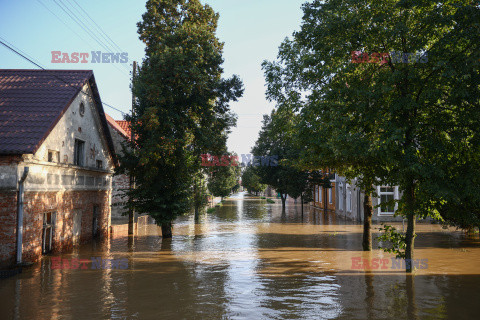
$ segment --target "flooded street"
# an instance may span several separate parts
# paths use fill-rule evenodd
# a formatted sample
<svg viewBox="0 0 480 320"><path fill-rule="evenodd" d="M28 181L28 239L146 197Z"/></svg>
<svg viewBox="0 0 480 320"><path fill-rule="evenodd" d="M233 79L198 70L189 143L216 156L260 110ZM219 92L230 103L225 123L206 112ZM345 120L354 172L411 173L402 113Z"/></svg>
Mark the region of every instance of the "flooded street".
<svg viewBox="0 0 480 320"><path fill-rule="evenodd" d="M52 269L52 256L47 256L39 263L16 276L0 280L1 319L356 319L478 319L478 302L480 298L480 242L477 238L469 239L460 231L442 229L440 225L418 224L415 257L426 262L413 276L406 276L401 268L393 268L392 256L376 249L371 253L362 253L361 248L362 226L341 219L310 213L306 205L303 219L300 207L289 202L286 213L282 214L280 201L270 205L264 200L244 197L241 193L229 199L215 213L202 215L197 224L192 217L183 217L175 222L173 240L162 241L159 228L151 225L139 227L138 235L130 238L123 236L84 245L75 252L61 255L62 259L90 259L97 256L106 259L128 259L128 269L92 269L90 263L87 269ZM358 268L357 261L388 258L387 268Z"/></svg>

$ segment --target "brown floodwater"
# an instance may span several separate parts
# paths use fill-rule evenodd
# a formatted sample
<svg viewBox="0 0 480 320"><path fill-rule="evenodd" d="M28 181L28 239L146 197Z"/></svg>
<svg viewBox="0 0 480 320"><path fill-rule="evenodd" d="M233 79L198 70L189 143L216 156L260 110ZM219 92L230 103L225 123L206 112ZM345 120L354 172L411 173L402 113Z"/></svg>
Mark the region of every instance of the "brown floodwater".
<svg viewBox="0 0 480 320"><path fill-rule="evenodd" d="M362 226L336 217L310 212L306 209L302 219L300 206L290 202L284 214L278 199L276 204L267 204L265 200L248 198L242 192L231 198L213 214L203 214L197 223L189 216L179 218L175 223L173 239L162 241L159 228L153 225L140 226L136 237L122 235L84 245L72 253L44 257L41 262L15 276L0 281L0 319L471 319L480 319L480 242L477 236L469 239L463 232L428 223L418 225L415 256L421 262L414 276L406 276L390 255L376 248L372 253L361 252ZM94 263L84 264L86 269L58 269L54 259L92 259L92 257L123 262L107 268L92 269ZM402 224L397 224L397 228L402 230ZM374 262L384 261L377 266Z"/></svg>

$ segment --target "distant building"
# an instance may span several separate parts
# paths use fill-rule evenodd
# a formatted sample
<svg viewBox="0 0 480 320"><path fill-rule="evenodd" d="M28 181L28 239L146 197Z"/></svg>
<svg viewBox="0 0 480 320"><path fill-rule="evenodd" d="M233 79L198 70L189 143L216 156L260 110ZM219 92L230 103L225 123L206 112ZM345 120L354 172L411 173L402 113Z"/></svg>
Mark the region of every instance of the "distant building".
<svg viewBox="0 0 480 320"><path fill-rule="evenodd" d="M54 251L65 251L80 243L88 241L98 235L108 235L110 220L111 178L115 162L114 147L93 72L89 70L0 70L0 266L8 266L20 262L35 262L44 254Z"/></svg>
<svg viewBox="0 0 480 320"><path fill-rule="evenodd" d="M335 189L336 185L335 176L337 176L333 173L329 173L328 175L329 181L330 179L331 188L325 188L320 185L314 185L313 196L313 205L315 209L321 210L334 213L336 209L336 194Z"/></svg>
<svg viewBox="0 0 480 320"><path fill-rule="evenodd" d="M127 199L125 192L130 186L130 176L123 174L119 175L114 175L112 185L112 206L111 210L112 214L112 224L117 224L128 223L128 211L123 207ZM115 120L106 113L106 118L109 125L110 133L112 137L115 149L119 156L122 152L122 145L131 138L131 134L129 122L125 121Z"/></svg>
<svg viewBox="0 0 480 320"><path fill-rule="evenodd" d="M364 192L355 185L355 180L351 181L350 183L343 177L337 175L335 179L336 185L336 195L337 199L336 210L337 215L344 217L351 220L364 221L364 212L363 208L364 202ZM397 205L384 206L382 207L378 205L383 202L388 202L392 200L399 200L401 195L397 186L375 186L375 189L378 196L372 196L373 211L372 220L375 223L395 221L402 221L402 217L395 217L394 215L397 209Z"/></svg>

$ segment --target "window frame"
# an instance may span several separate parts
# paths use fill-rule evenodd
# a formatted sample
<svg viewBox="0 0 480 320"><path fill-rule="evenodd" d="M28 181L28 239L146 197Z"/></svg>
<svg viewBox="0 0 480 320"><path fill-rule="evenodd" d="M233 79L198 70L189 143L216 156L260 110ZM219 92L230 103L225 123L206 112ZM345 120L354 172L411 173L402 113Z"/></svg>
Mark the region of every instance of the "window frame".
<svg viewBox="0 0 480 320"><path fill-rule="evenodd" d="M49 149L47 152L47 162L52 163L60 163L60 155L59 151Z"/></svg>
<svg viewBox="0 0 480 320"><path fill-rule="evenodd" d="M348 212L352 212L352 193L351 186L347 184L346 191L346 211Z"/></svg>
<svg viewBox="0 0 480 320"><path fill-rule="evenodd" d="M79 139L75 139L74 142L74 165L80 166L81 167L85 166L85 141ZM81 146L81 148L78 147Z"/></svg>
<svg viewBox="0 0 480 320"><path fill-rule="evenodd" d="M56 212L54 211L48 211L43 213L42 232L42 255L48 254L52 251L54 238L55 226L56 216ZM47 232L47 231L49 231L48 236L49 238L47 243ZM45 247L48 243L48 248ZM50 217L50 219L47 218Z"/></svg>
<svg viewBox="0 0 480 320"><path fill-rule="evenodd" d="M382 210L381 203L381 199L382 195L389 195L393 196L393 200L398 200L398 187L395 186L395 187L383 185L381 186L377 186L377 196L378 194L377 201L377 206L378 204L377 212L378 216L393 216L397 210L398 208L398 204L399 203L395 202L393 212L387 211L389 212L383 212ZM381 191L381 188L390 188L393 190L388 192L382 191Z"/></svg>

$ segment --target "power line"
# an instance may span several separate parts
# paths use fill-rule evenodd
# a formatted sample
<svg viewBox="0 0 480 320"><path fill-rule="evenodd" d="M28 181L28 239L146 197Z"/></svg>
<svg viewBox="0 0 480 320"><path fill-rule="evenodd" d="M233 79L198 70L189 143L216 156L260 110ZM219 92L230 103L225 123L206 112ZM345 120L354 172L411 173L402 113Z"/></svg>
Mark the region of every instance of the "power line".
<svg viewBox="0 0 480 320"><path fill-rule="evenodd" d="M5 47L21 57L43 70L48 72L50 70L47 70L42 66L31 59L26 56L26 54L23 54L18 51L11 46L4 42L4 39L0 37L0 44L1 44ZM77 90L79 89L75 87L70 84L63 79L54 74L50 74L54 77L63 82L73 89ZM125 115L126 113L118 109L107 103L103 102L101 103ZM85 92L81 89L80 88L80 92L84 93L84 94L93 99L93 98L89 93Z"/></svg>
<svg viewBox="0 0 480 320"><path fill-rule="evenodd" d="M104 40L105 39L110 42L115 48L121 52L124 52L106 33L91 17L80 5L76 0L73 0L73 1L83 12L93 23L104 36ZM108 37L108 40L107 39Z"/></svg>
<svg viewBox="0 0 480 320"><path fill-rule="evenodd" d="M103 44L109 48L112 53L116 50L123 52L123 50L117 45L111 39L103 30L86 12L76 1L77 6L86 14L82 14L73 4L70 0L66 0L72 9L79 13L80 19L71 9L67 8L67 4L62 1L64 0L59 0L68 10L74 14L76 18L80 20L84 26L90 30ZM91 23L90 25L87 20L85 24L83 20L85 16L92 21L94 26L96 26L99 32L95 30L90 28ZM128 67L124 64L120 64L128 71L130 71ZM97 35L101 35L100 36L107 41L105 42Z"/></svg>
<svg viewBox="0 0 480 320"><path fill-rule="evenodd" d="M79 38L90 46L92 45L82 37L72 28L66 23L56 14L42 2L40 1L42 0L37 0L38 4L39 3L47 10L59 20L64 25L68 28L79 37Z"/></svg>
<svg viewBox="0 0 480 320"><path fill-rule="evenodd" d="M63 11L82 29L95 41L108 52L111 52L112 50L102 42L88 26L84 24L82 20L77 17L74 12L73 12L60 0L60 3L55 0L53 0L60 8ZM115 67L115 68L125 75L129 76L129 75L125 73L114 64L111 65Z"/></svg>
<svg viewBox="0 0 480 320"><path fill-rule="evenodd" d="M45 70L42 66L35 62L30 59L23 54L19 52L12 47L5 43L6 41L2 38L0 37L1 40L0 41L1 44L10 50L23 58L36 66L44 70Z"/></svg>

